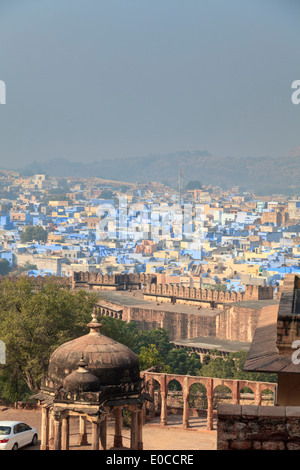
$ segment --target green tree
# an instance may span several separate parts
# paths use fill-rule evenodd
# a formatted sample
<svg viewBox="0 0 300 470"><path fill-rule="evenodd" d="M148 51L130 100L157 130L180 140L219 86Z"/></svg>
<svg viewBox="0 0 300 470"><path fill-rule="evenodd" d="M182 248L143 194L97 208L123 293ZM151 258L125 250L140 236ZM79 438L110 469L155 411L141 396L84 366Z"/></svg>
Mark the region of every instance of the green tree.
<svg viewBox="0 0 300 470"><path fill-rule="evenodd" d="M33 241L37 241L46 242L47 240L47 232L43 227L39 225L34 225L36 226L27 226L23 231L20 236L22 244L23 243L31 242Z"/></svg>
<svg viewBox="0 0 300 470"><path fill-rule="evenodd" d="M122 343L128 347L133 350L137 340L139 333L136 324L132 322L126 323L120 319L116 319L111 317L102 316L98 318L102 325L101 332L102 334L111 338L118 342Z"/></svg>
<svg viewBox="0 0 300 470"><path fill-rule="evenodd" d="M170 342L168 335L168 331L162 328L157 328L159 329L146 331L141 331L136 338L135 343L133 346L133 351L138 355L142 347L149 347L149 345L154 345L156 348L160 356L162 361L165 362L169 353L174 347L173 343Z"/></svg>
<svg viewBox="0 0 300 470"><path fill-rule="evenodd" d="M235 366L233 359L229 357L225 360L219 356L220 357L211 358L209 362L204 366L202 368L201 375L205 377L213 377L233 379L234 378Z"/></svg>
<svg viewBox="0 0 300 470"><path fill-rule="evenodd" d="M7 351L7 364L1 367L0 373L3 387L3 380L10 389L13 398L16 392L9 384L5 377L14 377L14 381L19 383L19 391L26 384L29 390L35 393L39 388L41 378L46 374L50 355L58 346L67 341L71 340L88 332L87 324L90 320L91 312L97 297L84 291L72 292L66 285L59 283L55 279L47 278L43 279L42 283L37 283L34 279L23 276L15 279L6 278L0 284L0 339L5 342Z"/></svg>
<svg viewBox="0 0 300 470"><path fill-rule="evenodd" d="M193 376L200 375L201 368L201 364L200 359L198 355L194 353L190 354L184 349L172 349L168 354L165 363L170 369L170 373L174 374L185 375L191 375Z"/></svg>
<svg viewBox="0 0 300 470"><path fill-rule="evenodd" d="M188 182L186 186L186 190L202 189L202 185L200 181L198 180L193 180Z"/></svg>
<svg viewBox="0 0 300 470"><path fill-rule="evenodd" d="M145 370L157 365L162 365L163 361L155 345L151 344L148 347L144 346L141 347L139 355L138 354L140 365L140 370Z"/></svg>
<svg viewBox="0 0 300 470"><path fill-rule="evenodd" d="M10 271L11 270L10 265L7 259L1 259L0 262L0 275L4 276L7 275Z"/></svg>
<svg viewBox="0 0 300 470"><path fill-rule="evenodd" d="M276 374L255 372L247 372L243 370L248 353L245 351L241 351L229 354L227 357L222 357L218 350L212 350L210 355L205 355L202 366L201 375L205 377L213 377L234 379L258 381L272 382L276 382L277 380Z"/></svg>

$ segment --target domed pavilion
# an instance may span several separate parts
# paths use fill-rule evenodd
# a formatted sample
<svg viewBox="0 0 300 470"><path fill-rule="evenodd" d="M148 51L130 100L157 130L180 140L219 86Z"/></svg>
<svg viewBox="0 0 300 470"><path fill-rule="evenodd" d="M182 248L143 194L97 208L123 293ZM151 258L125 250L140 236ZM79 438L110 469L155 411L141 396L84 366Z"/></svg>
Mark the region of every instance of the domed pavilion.
<svg viewBox="0 0 300 470"><path fill-rule="evenodd" d="M144 419L145 401L151 399L144 391L143 381L140 376L139 360L137 356L127 347L100 333L101 325L98 321L96 310L92 315L92 321L87 325L90 329L90 333L63 344L54 351L49 360L48 375L42 380L41 391L34 396L38 401L42 408L41 450L69 450L69 434L70 418L79 416L79 445L87 445L87 421L91 422L92 432L92 450L107 449L107 423L108 417L113 416L115 421L114 448L123 448L122 435L122 413L124 409L130 411L131 419L131 430L130 449L139 450L143 449L142 434L142 428Z"/></svg>

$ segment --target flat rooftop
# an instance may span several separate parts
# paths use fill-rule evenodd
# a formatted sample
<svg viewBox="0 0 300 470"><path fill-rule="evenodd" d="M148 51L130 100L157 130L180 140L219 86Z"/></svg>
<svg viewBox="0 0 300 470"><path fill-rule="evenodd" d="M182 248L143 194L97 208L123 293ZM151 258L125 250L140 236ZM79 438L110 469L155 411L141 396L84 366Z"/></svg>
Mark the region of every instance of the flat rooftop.
<svg viewBox="0 0 300 470"><path fill-rule="evenodd" d="M178 313L182 313L205 316L215 316L221 311L218 309L213 309L209 307L203 307L199 308L199 306L187 305L178 303L173 304L169 302L161 302L145 300L141 291L135 291L131 292L127 291L96 291L92 291L98 294L100 301L102 298L105 302L109 302L119 306L122 305L126 307L140 308L152 310Z"/></svg>
<svg viewBox="0 0 300 470"><path fill-rule="evenodd" d="M211 350L216 349L221 352L232 353L242 351L248 352L250 348L251 344L250 342L244 342L222 339L214 337L195 337L195 338L183 340L175 341L174 342L175 345L184 347L191 348L207 350Z"/></svg>
<svg viewBox="0 0 300 470"><path fill-rule="evenodd" d="M244 301L231 303L230 305L238 306L243 308L256 309L260 309L267 306L278 305L279 305L279 300L273 299L267 299L263 300L246 300Z"/></svg>

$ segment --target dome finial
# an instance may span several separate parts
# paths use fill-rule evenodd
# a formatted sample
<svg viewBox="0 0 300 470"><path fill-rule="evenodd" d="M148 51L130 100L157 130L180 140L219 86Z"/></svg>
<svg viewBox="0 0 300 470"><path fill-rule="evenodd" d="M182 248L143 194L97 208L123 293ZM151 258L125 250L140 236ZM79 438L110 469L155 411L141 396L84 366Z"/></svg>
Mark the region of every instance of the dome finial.
<svg viewBox="0 0 300 470"><path fill-rule="evenodd" d="M98 307L94 306L92 314L92 321L87 325L90 329L90 334L95 334L99 333L99 330L102 326L102 324L98 322L98 317L97 308Z"/></svg>

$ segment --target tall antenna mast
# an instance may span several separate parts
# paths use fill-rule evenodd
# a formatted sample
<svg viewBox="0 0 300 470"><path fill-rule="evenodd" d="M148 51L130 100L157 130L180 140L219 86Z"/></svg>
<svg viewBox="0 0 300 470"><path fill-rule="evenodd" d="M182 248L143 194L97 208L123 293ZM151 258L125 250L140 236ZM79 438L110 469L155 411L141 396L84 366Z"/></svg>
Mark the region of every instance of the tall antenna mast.
<svg viewBox="0 0 300 470"><path fill-rule="evenodd" d="M184 175L183 168L180 168L178 172L178 188L179 198L180 204L182 204L183 192L183 179Z"/></svg>

